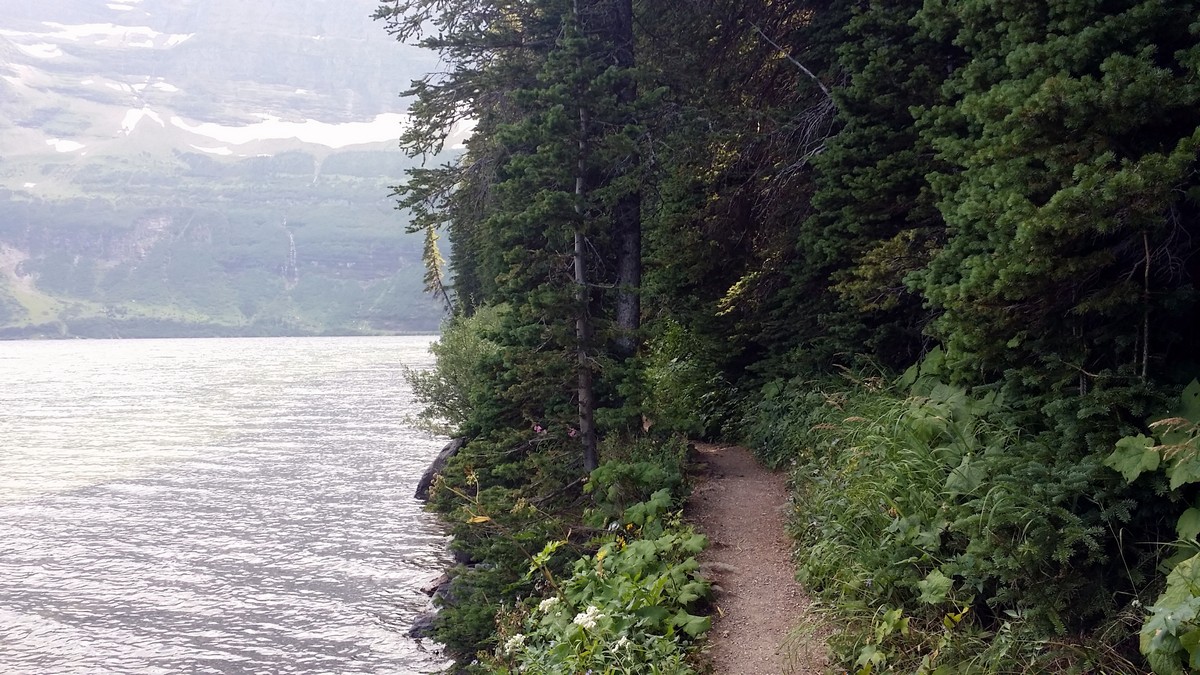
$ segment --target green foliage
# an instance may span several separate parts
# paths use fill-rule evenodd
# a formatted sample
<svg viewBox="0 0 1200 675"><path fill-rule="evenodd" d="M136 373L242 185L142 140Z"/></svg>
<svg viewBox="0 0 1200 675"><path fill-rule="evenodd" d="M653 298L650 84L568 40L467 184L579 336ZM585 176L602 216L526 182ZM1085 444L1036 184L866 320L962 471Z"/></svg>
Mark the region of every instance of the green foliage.
<svg viewBox="0 0 1200 675"><path fill-rule="evenodd" d="M1117 442L1115 452L1105 461L1105 465L1120 471L1127 481L1132 482L1143 472L1157 470L1161 459L1160 453L1155 447L1154 440L1140 434L1135 437L1126 437Z"/></svg>
<svg viewBox="0 0 1200 675"><path fill-rule="evenodd" d="M813 211L798 225L798 255L792 266L793 287L782 292L788 311L806 311L815 318L800 335L812 336L798 345L815 369L824 370L829 362L848 363L858 354L893 368L905 368L920 354L923 326L930 317L921 297L906 286L907 276L923 267L940 244L945 226L924 178L940 166L927 139L921 138L910 108L937 100L945 63L954 59L956 50L920 34L911 24L922 2L859 2L843 28L845 36L838 48L838 61L850 80L834 91L839 129L813 161Z"/></svg>
<svg viewBox="0 0 1200 675"><path fill-rule="evenodd" d="M1131 672L1133 603L1163 555L1155 542L1200 531L1200 507L1189 490L1200 466L1155 450L1169 444L1139 422L1173 384L1195 376L1198 182L1200 30L1196 2L998 3L989 1L633 3L639 67L633 71L601 31L580 30L603 14L598 3L394 0L379 11L398 35L440 50L450 72L415 83L409 150L438 152L451 126L465 117L479 122L459 161L414 171L400 195L436 264L436 230L449 235L451 293L462 316L507 307L486 338L488 353L431 376L457 410L454 424L472 438L436 504L469 524L468 500L488 504L487 519L459 530L456 545L502 562L474 597L507 598L512 608L497 614L505 641L521 634L542 670L617 666L610 645L560 623L535 624L517 595L553 594L578 614L588 607L514 573L522 524L504 525L495 510L515 508L522 498L572 505L578 483L575 319L583 313L598 328L582 359L596 379L605 461L590 477L592 527L635 516L660 488L680 485L677 456L633 439L640 420L652 436L738 433L750 439L764 462L796 469L802 577L839 613L838 658L857 672ZM617 205L636 188L646 220L643 304L648 348L635 358L613 357ZM535 579L564 578L569 560L596 555L587 543L544 528L523 547L546 552ZM454 644L486 650L499 668L517 665L480 618ZM585 243L587 286L580 301L570 278L575 232ZM895 391L887 381L923 357ZM632 103L621 93L634 84L643 95Z"/></svg>
<svg viewBox="0 0 1200 675"><path fill-rule="evenodd" d="M566 489L573 483L574 474L563 460L569 453L558 441L533 437L530 432L496 432L468 443L449 463L430 490L430 504L442 514L453 538L452 549L473 563L451 569L452 584L435 626L435 635L453 655L466 659L494 644L497 614L504 599L533 593L535 582L525 574L538 551L554 540L571 540L572 546L543 557L538 564L545 574L555 578L575 558L582 543L572 534L570 511L565 508L573 494ZM549 495L533 501L529 485L538 485Z"/></svg>
<svg viewBox="0 0 1200 675"><path fill-rule="evenodd" d="M464 429L482 401L476 386L484 367L499 356L500 348L490 337L498 327L506 310L503 306L482 308L470 317L453 317L444 326L440 339L430 347L437 360L432 369L424 371L405 369L405 376L416 396L425 406L419 415L420 422L426 427L443 433L454 434Z"/></svg>
<svg viewBox="0 0 1200 675"><path fill-rule="evenodd" d="M962 377L989 378L1014 368L1046 390L1058 390L1078 377L1085 389L1104 377L1143 378L1172 361L1154 358L1184 344L1193 324L1178 321L1169 307L1192 295L1192 281L1172 271L1193 247L1179 239L1194 208L1186 195L1196 184L1195 165L1200 134L1200 88L1192 65L1200 53L1195 2L1041 3L977 1L926 3L916 21L928 36L962 46L966 56L942 89L946 104L926 104L919 113L923 136L951 168L929 177L948 227L947 243L915 278L926 299L942 313L936 327Z"/></svg>
<svg viewBox="0 0 1200 675"><path fill-rule="evenodd" d="M1128 525L1130 506L1095 456L1070 456L1048 435L1029 434L1013 423L1019 417L997 393L974 394L915 371L909 377L914 395L903 398L870 379L823 383L825 393L805 382L768 388L772 405L760 410L757 431L778 462L790 457L798 480L795 530L801 579L835 609L847 627L833 641L840 658L864 672L888 668L926 672L995 672L998 665L1019 662L1036 671L1055 663L1098 664L1085 650L1067 656L1051 637L1075 633L1102 620L1112 610L1110 594L1130 581L1121 563L1112 558L1110 533Z"/></svg>
<svg viewBox="0 0 1200 675"><path fill-rule="evenodd" d="M1182 674L1200 667L1200 540L1200 511L1200 501L1180 514L1175 528L1178 552L1171 561L1165 589L1150 608L1140 635L1140 648L1155 672L1164 675ZM1161 465L1170 482L1170 490L1177 493L1185 486L1200 482L1200 382L1193 380L1167 414L1152 422L1153 438L1140 434L1123 438L1116 443L1116 448L1105 461L1105 465L1121 472L1126 481L1133 482L1143 473L1156 471Z"/></svg>
<svg viewBox="0 0 1200 675"><path fill-rule="evenodd" d="M650 355L645 368L645 376L649 393L647 404L647 420L653 427L698 438L712 438L722 433L730 423L734 414L737 391L726 380L716 365L717 359L708 352L695 334L677 321L666 319L657 326L657 333L649 344Z"/></svg>
<svg viewBox="0 0 1200 675"><path fill-rule="evenodd" d="M687 657L694 641L709 629L710 618L693 613L709 595L709 586L699 575L695 556L706 546L706 539L680 523L679 514L669 512L672 502L668 490L659 490L649 501L631 506L612 534L603 537L596 554L575 560L569 577L559 584L546 577L551 594L534 604L531 599L503 619L498 648L488 662L489 672L521 672L546 674L595 672L631 675L645 673L682 675L696 672ZM555 551L563 542L549 543L545 552ZM541 566L535 564L532 573L541 572Z"/></svg>
<svg viewBox="0 0 1200 675"><path fill-rule="evenodd" d="M660 606L672 612L666 619L653 609L623 619L616 625L630 637L646 638L637 649L664 659L683 659L683 643L689 643L703 619L694 615L707 588L695 578L695 556L704 539L680 526L677 495L664 485L680 486L683 452L679 443L656 448L645 441L625 452L640 455L644 461L629 465L612 459L594 472L587 489L598 497L592 513L583 513L572 507L578 497L574 446L569 436L527 430L520 432L496 432L468 443L450 462L431 490L431 503L448 521L456 552L481 563L454 569L449 602L444 603L435 627L436 636L454 654L465 659L502 644L511 619L503 608L517 598L554 589L579 610L598 604L613 621L620 616L619 606ZM581 632L573 644L594 657L594 648L584 646ZM612 530L580 527L581 521L608 529L611 520ZM611 532L596 540L587 532ZM621 502L642 496L646 501ZM652 612L653 622L641 615Z"/></svg>
<svg viewBox="0 0 1200 675"><path fill-rule="evenodd" d="M644 439L620 442L610 436L601 447L602 456L606 458L592 473L584 489L595 496L595 515L600 517L596 525L603 526L623 514L630 505L649 500L655 494L683 495L684 481L683 468L686 461L687 445L683 439L676 437L660 442Z"/></svg>

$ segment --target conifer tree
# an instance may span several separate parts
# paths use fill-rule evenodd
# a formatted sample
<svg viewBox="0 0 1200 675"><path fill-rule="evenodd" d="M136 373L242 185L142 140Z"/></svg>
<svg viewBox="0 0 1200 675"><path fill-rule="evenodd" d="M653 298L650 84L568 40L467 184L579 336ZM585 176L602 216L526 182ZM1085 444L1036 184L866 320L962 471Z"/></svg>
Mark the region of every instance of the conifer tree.
<svg viewBox="0 0 1200 675"><path fill-rule="evenodd" d="M920 278L921 290L944 313L937 326L962 374L991 375L1018 368L1045 387L1086 390L1098 384L1128 382L1164 369L1185 325L1164 309L1186 302L1194 281L1186 272L1197 242L1196 206L1185 196L1196 188L1196 158L1200 137L1200 95L1197 2L1139 1L1095 2L927 2L919 20L930 38L963 46L969 59L951 75L943 89L946 105L927 105L922 115L925 136L951 168L932 178L949 231L947 243Z"/></svg>
<svg viewBox="0 0 1200 675"><path fill-rule="evenodd" d="M952 61L951 51L916 33L910 24L922 2L874 2L857 7L844 29L845 37L838 51L838 62L845 75L845 84L834 90L840 128L814 160L816 188L812 198L813 213L799 225L800 268L797 274L826 298L826 311L817 316L821 331L831 336L829 351L850 355L863 354L890 368L907 368L921 352L928 313L922 309L923 299L906 286L907 275L924 267L941 238L944 227L924 177L936 168L931 143L919 137L910 108L936 100L945 64Z"/></svg>
<svg viewBox="0 0 1200 675"><path fill-rule="evenodd" d="M647 41L660 77L672 90L672 120L662 145L670 149L656 156L662 177L652 227L648 228L648 253L653 270L648 276L648 295L671 298L656 305L655 313L667 312L684 323L692 333L716 344L729 377L737 381L753 370L762 375L784 372L795 347L814 335L808 289L795 284L793 265L803 253L797 248L797 223L806 215L813 186L812 159L821 153L834 128L835 107L827 92L837 81L836 48L851 2L753 3L714 0L672 5L660 24L673 27L651 35Z"/></svg>
<svg viewBox="0 0 1200 675"><path fill-rule="evenodd" d="M413 123L403 141L414 153L435 153L455 123L471 118L478 123L463 156L453 165L414 171L407 186L400 188L401 204L414 214L414 226L425 229L448 228L452 246L453 291L466 314L482 304L509 307L502 341L512 377L498 384L497 394L530 422L565 413L566 373L576 373L573 389L584 469L598 466L594 381L599 364L612 362L599 336L613 336L613 356L620 360L635 355L640 318L641 226L632 1L626 0L537 0L515 3L470 3L398 0L378 12L398 36L440 51L451 69L414 84ZM617 387L607 385L609 407L623 407ZM430 22L439 30L435 36L419 37Z"/></svg>
<svg viewBox="0 0 1200 675"><path fill-rule="evenodd" d="M611 151L609 157L615 159L608 167L609 179L614 194L612 211L614 234L616 240L617 296L616 300L617 356L625 358L633 356L638 350L641 316L642 248L640 151L636 139L625 138L630 142L618 144L618 150L626 152L625 157L615 157ZM605 45L616 80L612 86L615 91L614 125L618 137L637 133L638 121L634 113L634 105L637 99L637 86L633 74L636 64L632 0L592 0L600 15L598 35Z"/></svg>

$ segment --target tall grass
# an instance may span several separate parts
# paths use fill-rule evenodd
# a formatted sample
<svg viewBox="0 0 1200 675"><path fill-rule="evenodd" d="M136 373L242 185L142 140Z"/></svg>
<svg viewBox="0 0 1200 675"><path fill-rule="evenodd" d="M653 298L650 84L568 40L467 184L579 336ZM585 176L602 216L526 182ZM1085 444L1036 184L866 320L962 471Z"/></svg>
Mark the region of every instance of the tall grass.
<svg viewBox="0 0 1200 675"><path fill-rule="evenodd" d="M1021 430L998 395L971 396L964 390L934 382L921 383L907 396L877 378L774 384L747 419L752 442L772 464L792 466L795 488L794 535L799 576L841 626L831 640L835 656L850 672L1001 673L1066 672L1141 672L1124 657L1127 633L1120 600L1130 584L1130 576L1114 573L1110 535L1127 515L1120 507L1121 491L1096 458L1065 453L1048 438ZM1107 627L1116 648L1087 637Z"/></svg>

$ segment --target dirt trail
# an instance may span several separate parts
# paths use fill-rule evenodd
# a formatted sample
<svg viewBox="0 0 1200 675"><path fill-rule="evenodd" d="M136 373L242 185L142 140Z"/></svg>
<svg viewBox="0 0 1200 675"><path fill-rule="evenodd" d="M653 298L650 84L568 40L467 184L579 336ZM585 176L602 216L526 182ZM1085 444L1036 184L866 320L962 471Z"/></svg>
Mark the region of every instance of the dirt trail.
<svg viewBox="0 0 1200 675"><path fill-rule="evenodd" d="M716 675L816 675L827 671L823 636L814 617L809 614L809 601L794 577L794 568L790 558L790 541L784 528L788 514L788 494L785 476L767 471L742 447L696 443L701 460L708 468L688 503L691 518L710 538L711 544L702 557L702 569L717 587L713 630L709 634L711 660Z"/></svg>

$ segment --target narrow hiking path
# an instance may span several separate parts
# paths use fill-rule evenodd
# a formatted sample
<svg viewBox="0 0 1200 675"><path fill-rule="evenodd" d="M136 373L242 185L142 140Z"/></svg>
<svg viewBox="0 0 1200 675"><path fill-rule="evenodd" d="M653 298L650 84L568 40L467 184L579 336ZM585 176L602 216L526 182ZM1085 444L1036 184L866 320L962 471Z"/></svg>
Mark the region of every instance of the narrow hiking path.
<svg viewBox="0 0 1200 675"><path fill-rule="evenodd" d="M744 447L696 443L700 462L708 466L689 500L690 517L710 539L710 546L702 556L702 569L716 586L716 611L709 637L711 661L716 675L814 675L825 672L824 637L810 613L808 598L794 578L794 567L790 558L790 541L786 531L789 501L785 475L772 473L760 465Z"/></svg>

